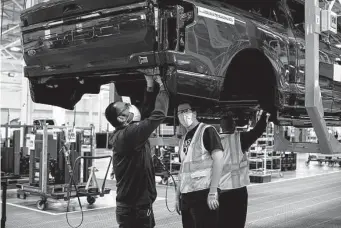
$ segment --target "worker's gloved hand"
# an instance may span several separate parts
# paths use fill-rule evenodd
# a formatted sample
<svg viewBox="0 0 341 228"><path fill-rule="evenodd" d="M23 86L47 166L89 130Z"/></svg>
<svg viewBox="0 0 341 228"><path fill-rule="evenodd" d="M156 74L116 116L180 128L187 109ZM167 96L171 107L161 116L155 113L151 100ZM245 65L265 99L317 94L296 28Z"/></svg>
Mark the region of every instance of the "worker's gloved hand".
<svg viewBox="0 0 341 228"><path fill-rule="evenodd" d="M160 76L158 75L156 75L153 77L155 82L159 84L160 90L165 90L165 88Z"/></svg>
<svg viewBox="0 0 341 228"><path fill-rule="evenodd" d="M176 194L175 205L176 212L180 215L181 215L180 200L180 194Z"/></svg>
<svg viewBox="0 0 341 228"><path fill-rule="evenodd" d="M257 121L261 119L262 118L266 118L266 114L267 112L261 109L258 111L257 110L257 114L256 119Z"/></svg>
<svg viewBox="0 0 341 228"><path fill-rule="evenodd" d="M155 82L157 82L160 86L164 84L163 83L161 79L160 75L155 75L153 78Z"/></svg>
<svg viewBox="0 0 341 228"><path fill-rule="evenodd" d="M147 88L153 88L154 86L154 80L152 75L145 75L145 77L147 84Z"/></svg>
<svg viewBox="0 0 341 228"><path fill-rule="evenodd" d="M219 201L218 192L212 193L210 192L208 195L207 202L208 206L210 209L211 210L217 210L219 207Z"/></svg>

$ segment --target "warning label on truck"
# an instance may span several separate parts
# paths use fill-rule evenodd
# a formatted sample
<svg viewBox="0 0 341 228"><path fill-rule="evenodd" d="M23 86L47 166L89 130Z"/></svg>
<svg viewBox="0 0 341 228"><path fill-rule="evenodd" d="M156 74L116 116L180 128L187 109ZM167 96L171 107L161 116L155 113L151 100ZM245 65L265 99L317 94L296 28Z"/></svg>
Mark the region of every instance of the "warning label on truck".
<svg viewBox="0 0 341 228"><path fill-rule="evenodd" d="M226 23L234 25L235 23L235 18L218 12L207 9L206 8L198 7L198 15L201 16L209 18L220 21Z"/></svg>

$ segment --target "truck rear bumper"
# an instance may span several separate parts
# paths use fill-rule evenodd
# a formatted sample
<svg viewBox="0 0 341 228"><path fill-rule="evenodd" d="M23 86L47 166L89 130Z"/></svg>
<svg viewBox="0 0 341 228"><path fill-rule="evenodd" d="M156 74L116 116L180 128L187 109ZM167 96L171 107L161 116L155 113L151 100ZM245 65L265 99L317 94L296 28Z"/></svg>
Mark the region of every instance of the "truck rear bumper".
<svg viewBox="0 0 341 228"><path fill-rule="evenodd" d="M95 61L84 64L71 63L67 65L65 64L62 65L46 66L43 67L38 65L32 66L24 66L25 73L25 77L32 80L38 79L42 77L46 78L47 77L57 81L59 77L60 78L89 77L114 76L122 76L126 74L133 73L139 73L139 70L149 68L154 68L160 66L165 66L169 65L176 66L177 64L177 52L161 51L163 52L148 52L136 53L123 59L123 58L113 59L102 61Z"/></svg>

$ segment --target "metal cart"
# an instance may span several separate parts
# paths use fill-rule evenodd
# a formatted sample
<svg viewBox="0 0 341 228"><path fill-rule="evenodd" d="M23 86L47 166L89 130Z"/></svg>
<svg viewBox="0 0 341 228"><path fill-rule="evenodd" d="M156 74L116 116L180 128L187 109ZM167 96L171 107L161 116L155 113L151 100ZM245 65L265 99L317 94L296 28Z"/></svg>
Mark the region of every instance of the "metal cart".
<svg viewBox="0 0 341 228"><path fill-rule="evenodd" d="M170 183L172 181L169 174L173 175L175 178L179 172L181 164L178 160L177 162L175 158L178 158L178 154L176 153L169 153L163 158L165 159L156 158L155 156L154 160L155 174L156 176L160 176L162 178L161 183L165 185ZM160 161L161 159L162 163ZM165 167L162 166L164 165Z"/></svg>
<svg viewBox="0 0 341 228"><path fill-rule="evenodd" d="M105 156L79 156L75 161L73 167L76 167L77 162L81 159L92 159L90 160L99 159L110 158L110 162L109 162L103 183L101 189L97 184L96 176L94 174L90 176L87 183L83 183L72 186L71 184L47 185L42 184L42 185L38 187L32 186L25 184L17 184L17 197L25 199L27 195L34 195L42 197L37 201L36 205L39 210L45 210L47 206L47 199L51 198L57 200L64 199L65 201L71 198L87 196L87 201L90 205L94 204L96 200L96 196L102 197L105 195L110 193L111 189L105 187L105 185L111 162L112 162L112 156L109 155ZM91 186L90 183L94 179L97 186Z"/></svg>
<svg viewBox="0 0 341 228"><path fill-rule="evenodd" d="M269 175L277 174L281 177L283 177L283 173L281 171L281 156L277 156L273 155L274 151L273 152L274 139L273 134L270 134L269 129L273 127L268 123L269 114L267 117L267 125L266 130L265 137L258 139L255 148L262 148L260 151L256 149L255 151L250 151L249 154L250 155L249 160L250 163L254 163L256 164L256 168L254 169L250 169L250 174L263 175L271 174ZM279 161L279 167L275 169L274 167L274 163L275 159ZM260 146L258 141L265 141L265 143ZM270 162L270 169L267 168L267 164L269 160ZM259 163L261 163L261 168L257 168ZM257 154L254 157L253 154Z"/></svg>
<svg viewBox="0 0 341 228"><path fill-rule="evenodd" d="M315 155L309 154L308 156L308 160L306 162L307 167L309 165L311 161L315 161L319 163L318 164L322 166L324 162L326 164L327 164L332 167L336 164L339 164L340 168L341 166L341 155Z"/></svg>

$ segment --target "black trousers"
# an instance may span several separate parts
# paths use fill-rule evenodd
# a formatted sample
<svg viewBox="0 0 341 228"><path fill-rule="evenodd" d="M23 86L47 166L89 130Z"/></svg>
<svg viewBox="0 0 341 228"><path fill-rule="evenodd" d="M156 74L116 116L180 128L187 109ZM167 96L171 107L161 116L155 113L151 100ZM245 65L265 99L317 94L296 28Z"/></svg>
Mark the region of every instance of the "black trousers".
<svg viewBox="0 0 341 228"><path fill-rule="evenodd" d="M219 199L219 228L244 228L246 220L248 203L248 197L247 186L242 188L225 191L221 191Z"/></svg>
<svg viewBox="0 0 341 228"><path fill-rule="evenodd" d="M219 210L210 210L207 204L208 189L203 191L200 191L187 194L186 193L186 197L181 197L181 211L183 228L218 228L218 215Z"/></svg>
<svg viewBox="0 0 341 228"><path fill-rule="evenodd" d="M119 228L154 228L155 226L155 221L152 206L150 205L142 205L144 206L129 207L121 206L117 206L116 209L116 219L119 226Z"/></svg>

